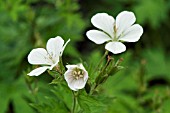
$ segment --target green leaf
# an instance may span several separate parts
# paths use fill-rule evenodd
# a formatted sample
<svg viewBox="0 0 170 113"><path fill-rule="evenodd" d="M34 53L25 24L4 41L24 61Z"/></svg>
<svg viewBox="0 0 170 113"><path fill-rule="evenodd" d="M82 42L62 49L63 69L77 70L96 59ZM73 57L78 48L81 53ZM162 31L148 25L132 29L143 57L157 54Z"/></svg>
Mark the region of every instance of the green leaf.
<svg viewBox="0 0 170 113"><path fill-rule="evenodd" d="M54 98L48 97L46 97L46 103L40 104L30 104L32 107L38 110L38 112L43 113L67 113L68 111L65 106L62 102L58 101Z"/></svg>
<svg viewBox="0 0 170 113"><path fill-rule="evenodd" d="M163 49L159 48L154 48L156 49L148 49L143 52L143 55L146 60L146 69L148 73L149 76L147 76L148 79L157 77L165 77L170 79L169 72L169 61L167 57L166 58L165 53Z"/></svg>
<svg viewBox="0 0 170 113"><path fill-rule="evenodd" d="M57 84L52 91L55 96L60 102L64 103L66 108L69 109L73 108L72 107L72 93L70 89L69 89L67 85L63 84Z"/></svg>
<svg viewBox="0 0 170 113"><path fill-rule="evenodd" d="M84 113L102 113L106 111L106 106L100 101L91 96L85 95L79 95L78 98L78 102L80 106L84 111Z"/></svg>
<svg viewBox="0 0 170 113"><path fill-rule="evenodd" d="M53 79L51 83L49 84L57 84L61 83L59 79Z"/></svg>
<svg viewBox="0 0 170 113"><path fill-rule="evenodd" d="M34 112L27 102L24 98L25 97L29 98L30 100L32 99L28 97L31 95L28 92L24 79L22 77L20 78L15 81L9 82L10 83L6 82L2 82L2 84L0 84L0 107L1 105L0 113L5 113L8 109L8 105L10 101L11 103L11 104L13 107L13 111L16 113L22 113L20 112L29 113L34 113Z"/></svg>
<svg viewBox="0 0 170 113"><path fill-rule="evenodd" d="M162 112L165 113L170 113L170 107L169 109L170 102L170 98L166 100L165 101L162 106Z"/></svg>

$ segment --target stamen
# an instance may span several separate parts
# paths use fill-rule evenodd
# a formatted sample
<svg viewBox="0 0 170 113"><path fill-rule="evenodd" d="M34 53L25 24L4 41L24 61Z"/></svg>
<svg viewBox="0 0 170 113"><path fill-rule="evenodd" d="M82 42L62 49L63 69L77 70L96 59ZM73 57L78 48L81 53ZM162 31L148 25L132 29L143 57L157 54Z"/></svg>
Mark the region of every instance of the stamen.
<svg viewBox="0 0 170 113"><path fill-rule="evenodd" d="M74 74L77 75L77 73L78 72L74 71Z"/></svg>
<svg viewBox="0 0 170 113"><path fill-rule="evenodd" d="M72 71L72 76L75 77L73 78L77 80L84 77L84 71L82 69L76 68Z"/></svg>
<svg viewBox="0 0 170 113"><path fill-rule="evenodd" d="M83 75L79 75L80 79L81 78L85 77Z"/></svg>
<svg viewBox="0 0 170 113"><path fill-rule="evenodd" d="M79 77L78 76L75 77L78 81Z"/></svg>
<svg viewBox="0 0 170 113"><path fill-rule="evenodd" d="M77 71L79 72L76 74L80 75L81 71Z"/></svg>

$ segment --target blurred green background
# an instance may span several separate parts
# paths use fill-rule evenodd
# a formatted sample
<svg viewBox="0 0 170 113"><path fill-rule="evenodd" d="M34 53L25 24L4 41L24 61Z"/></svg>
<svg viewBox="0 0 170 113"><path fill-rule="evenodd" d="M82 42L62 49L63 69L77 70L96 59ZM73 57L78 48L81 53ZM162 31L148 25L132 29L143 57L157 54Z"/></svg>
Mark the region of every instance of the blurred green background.
<svg viewBox="0 0 170 113"><path fill-rule="evenodd" d="M33 48L41 47L45 47L47 40L52 37L58 36L62 36L66 42L70 37L71 41L66 48L63 55L64 63L78 63L82 60L90 64L96 64L104 52L104 45L97 45L86 38L86 31L94 28L90 22L91 17L95 14L101 12L105 12L115 17L120 12L125 10L132 11L135 13L138 23L144 27L144 33L141 38L137 43L125 43L127 50L125 53L117 55L113 55L115 59L122 58L124 59L122 65L126 67L125 69L114 76L110 77L109 81L98 89L107 97L117 97L111 101L106 102L107 108L101 111L95 111L95 113L170 113L170 33L170 0L0 0L0 113L34 113L38 112L29 105L35 100L30 88L38 86L30 86L26 83L31 81L27 81L25 75L33 68L27 61L27 56ZM53 87L48 84L53 79L46 73L36 78L34 78L39 87L38 98L44 99L44 95L50 95L49 88ZM59 110L61 106L56 104L55 108ZM63 94L60 90L57 92Z"/></svg>

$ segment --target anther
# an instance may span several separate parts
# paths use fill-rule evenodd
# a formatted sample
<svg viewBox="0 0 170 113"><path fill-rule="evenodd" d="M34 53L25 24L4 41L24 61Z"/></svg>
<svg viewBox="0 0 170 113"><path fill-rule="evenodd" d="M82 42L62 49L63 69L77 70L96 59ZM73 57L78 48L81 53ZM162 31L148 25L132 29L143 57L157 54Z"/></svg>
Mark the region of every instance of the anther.
<svg viewBox="0 0 170 113"><path fill-rule="evenodd" d="M77 75L77 73L78 72L74 71L74 74Z"/></svg>
<svg viewBox="0 0 170 113"><path fill-rule="evenodd" d="M80 75L81 71L78 71L78 75Z"/></svg>
<svg viewBox="0 0 170 113"><path fill-rule="evenodd" d="M79 77L78 76L75 77L78 81Z"/></svg>
<svg viewBox="0 0 170 113"><path fill-rule="evenodd" d="M83 78L83 75L79 75L80 78Z"/></svg>

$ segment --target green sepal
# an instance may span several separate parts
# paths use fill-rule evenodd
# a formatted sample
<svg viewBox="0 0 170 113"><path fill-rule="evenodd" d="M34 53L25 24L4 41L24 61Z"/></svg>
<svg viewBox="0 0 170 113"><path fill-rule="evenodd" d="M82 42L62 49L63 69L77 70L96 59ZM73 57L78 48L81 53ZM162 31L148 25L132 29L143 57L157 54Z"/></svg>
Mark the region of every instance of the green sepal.
<svg viewBox="0 0 170 113"><path fill-rule="evenodd" d="M125 68L122 66L115 66L110 70L109 75L109 76L113 76L114 75L119 71Z"/></svg>
<svg viewBox="0 0 170 113"><path fill-rule="evenodd" d="M57 79L53 79L50 84L57 84L61 83L61 79L59 78L55 78Z"/></svg>
<svg viewBox="0 0 170 113"><path fill-rule="evenodd" d="M60 75L61 77L60 73L54 70L48 70L48 73L54 78L58 78Z"/></svg>
<svg viewBox="0 0 170 113"><path fill-rule="evenodd" d="M91 89L91 85L90 82L87 82L85 86L85 90L87 94L89 94Z"/></svg>

